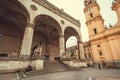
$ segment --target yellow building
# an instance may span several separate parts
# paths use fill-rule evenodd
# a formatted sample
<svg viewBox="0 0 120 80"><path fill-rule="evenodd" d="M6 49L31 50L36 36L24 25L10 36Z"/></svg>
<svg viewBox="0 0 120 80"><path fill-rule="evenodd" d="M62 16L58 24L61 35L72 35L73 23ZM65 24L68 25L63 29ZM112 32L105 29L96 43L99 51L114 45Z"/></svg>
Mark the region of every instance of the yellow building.
<svg viewBox="0 0 120 80"><path fill-rule="evenodd" d="M84 52L85 58L86 63L90 66L94 65L93 64L93 60L92 55L91 45L89 41L87 41L83 43Z"/></svg>
<svg viewBox="0 0 120 80"><path fill-rule="evenodd" d="M112 11L113 9L116 13L118 18L118 22L113 26L111 28L107 28L107 30L104 26L104 21L101 15L100 10L99 4L95 1L97 0L85 0L84 4L85 6L84 11L86 18L86 24L88 28L89 35L91 46L93 57L95 64L96 64L101 61L105 61L106 62L108 66L112 66L114 65L116 67L120 67L120 0L114 0L112 6Z"/></svg>

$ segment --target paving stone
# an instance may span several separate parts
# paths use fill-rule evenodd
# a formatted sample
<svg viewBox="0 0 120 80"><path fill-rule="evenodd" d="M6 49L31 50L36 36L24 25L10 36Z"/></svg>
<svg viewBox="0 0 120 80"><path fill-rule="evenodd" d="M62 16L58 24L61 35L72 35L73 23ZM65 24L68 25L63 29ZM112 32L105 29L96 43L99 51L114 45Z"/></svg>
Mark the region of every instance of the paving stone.
<svg viewBox="0 0 120 80"><path fill-rule="evenodd" d="M96 80L120 80L120 77L119 79L117 78L96 78Z"/></svg>

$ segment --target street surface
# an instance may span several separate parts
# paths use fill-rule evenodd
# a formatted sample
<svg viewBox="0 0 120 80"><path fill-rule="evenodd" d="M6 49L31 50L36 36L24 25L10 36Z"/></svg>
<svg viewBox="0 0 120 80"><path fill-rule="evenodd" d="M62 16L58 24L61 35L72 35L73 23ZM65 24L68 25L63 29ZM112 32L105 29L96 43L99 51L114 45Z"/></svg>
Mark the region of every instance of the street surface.
<svg viewBox="0 0 120 80"><path fill-rule="evenodd" d="M85 68L87 69L83 69L82 71L74 71L64 72L54 73L42 76L33 77L25 79L26 80L120 80L120 69L104 69L100 70L97 68Z"/></svg>

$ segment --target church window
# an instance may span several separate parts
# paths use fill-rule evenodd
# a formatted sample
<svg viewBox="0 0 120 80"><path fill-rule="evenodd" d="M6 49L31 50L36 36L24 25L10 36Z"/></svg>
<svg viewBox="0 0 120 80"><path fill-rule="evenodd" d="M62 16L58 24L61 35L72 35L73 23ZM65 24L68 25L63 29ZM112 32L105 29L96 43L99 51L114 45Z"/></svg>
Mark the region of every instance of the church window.
<svg viewBox="0 0 120 80"><path fill-rule="evenodd" d="M97 46L98 47L100 47L99 43Z"/></svg>
<svg viewBox="0 0 120 80"><path fill-rule="evenodd" d="M93 13L90 13L90 17L92 18L93 17Z"/></svg>
<svg viewBox="0 0 120 80"><path fill-rule="evenodd" d="M87 58L87 55L85 53L85 58Z"/></svg>
<svg viewBox="0 0 120 80"><path fill-rule="evenodd" d="M91 54L89 52L88 54L89 58L91 58Z"/></svg>
<svg viewBox="0 0 120 80"><path fill-rule="evenodd" d="M99 55L102 56L103 55L102 52L99 52Z"/></svg>
<svg viewBox="0 0 120 80"><path fill-rule="evenodd" d="M94 34L97 34L97 29L96 28L92 29L94 30Z"/></svg>

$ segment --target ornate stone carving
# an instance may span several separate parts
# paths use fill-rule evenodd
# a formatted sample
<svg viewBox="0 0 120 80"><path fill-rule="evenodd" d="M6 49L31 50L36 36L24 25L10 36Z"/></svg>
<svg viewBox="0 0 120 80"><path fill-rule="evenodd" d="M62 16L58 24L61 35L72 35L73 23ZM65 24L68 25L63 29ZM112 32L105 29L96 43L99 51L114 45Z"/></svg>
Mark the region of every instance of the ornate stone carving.
<svg viewBox="0 0 120 80"><path fill-rule="evenodd" d="M37 7L34 5L29 6L31 7L31 9L35 11L36 9L37 11Z"/></svg>
<svg viewBox="0 0 120 80"><path fill-rule="evenodd" d="M61 22L62 24L66 24L65 23L62 19Z"/></svg>

